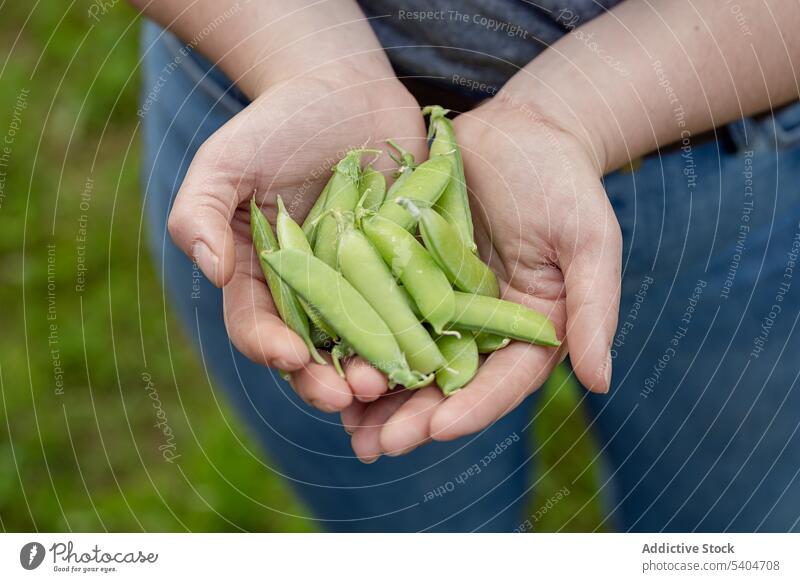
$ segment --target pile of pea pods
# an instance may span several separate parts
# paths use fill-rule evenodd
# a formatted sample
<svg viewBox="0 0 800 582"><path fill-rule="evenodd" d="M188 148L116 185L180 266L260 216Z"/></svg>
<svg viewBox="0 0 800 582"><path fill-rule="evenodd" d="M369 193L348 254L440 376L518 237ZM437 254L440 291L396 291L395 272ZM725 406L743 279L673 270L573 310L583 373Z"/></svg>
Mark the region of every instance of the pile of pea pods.
<svg viewBox="0 0 800 582"><path fill-rule="evenodd" d="M275 305L284 322L303 339L316 363L329 364L319 351L327 348L338 373L342 374L341 359L357 354L387 375L391 387L419 388L435 382L446 397L466 386L478 371L480 355L505 348L512 340L553 347L561 345L547 316L513 302L500 299L497 276L477 255L462 159L446 109L433 105L422 110L429 118L430 159L416 166L413 156L389 141L398 154L391 156L399 165L395 181L388 190L383 174L368 166L362 169L362 158L369 150L350 150L333 169L332 176L302 225L294 221L279 198L275 234L254 199L251 203L251 231L260 262Z"/></svg>

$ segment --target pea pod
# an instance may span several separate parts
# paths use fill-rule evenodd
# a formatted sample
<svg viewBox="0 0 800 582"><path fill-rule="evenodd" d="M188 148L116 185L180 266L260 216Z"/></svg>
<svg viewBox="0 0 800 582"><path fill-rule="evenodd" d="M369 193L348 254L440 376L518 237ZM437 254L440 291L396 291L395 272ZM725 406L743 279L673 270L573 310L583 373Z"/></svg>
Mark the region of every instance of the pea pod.
<svg viewBox="0 0 800 582"><path fill-rule="evenodd" d="M491 297L459 292L454 292L456 307L455 314L451 322L453 327L495 334L518 340L545 346L556 347L560 345L552 323L545 315L517 303Z"/></svg>
<svg viewBox="0 0 800 582"><path fill-rule="evenodd" d="M276 309L287 326L300 336L306 345L313 359L320 364L327 364L326 360L320 355L312 341L307 317L295 294L270 267L263 259L264 254L278 249L278 243L268 222L256 203L255 199L251 199L251 230L253 241L259 257L262 270L269 287Z"/></svg>
<svg viewBox="0 0 800 582"><path fill-rule="evenodd" d="M338 249L338 267L343 276L367 301L389 327L412 369L427 374L444 366L445 361L436 344L411 310L403 293L382 258L362 232L351 227L345 230L340 237Z"/></svg>
<svg viewBox="0 0 800 582"><path fill-rule="evenodd" d="M261 253L264 260L293 291L317 308L323 317L353 350L386 374L392 383L398 383L410 388L424 385L432 379L410 369L397 342L387 325L358 291L338 272L316 257L293 249Z"/></svg>
<svg viewBox="0 0 800 582"><path fill-rule="evenodd" d="M494 272L463 244L452 226L434 210L430 208L419 208L419 227L425 246L445 273L452 284L461 291L493 297L499 297L499 286Z"/></svg>
<svg viewBox="0 0 800 582"><path fill-rule="evenodd" d="M435 205L435 209L453 225L461 240L471 252L477 253L477 247L474 240L474 231L466 184L463 162L451 121L446 116L449 111L439 106L430 106L423 109L423 115L430 115L429 135L432 139L430 150L431 157L438 155L448 157L453 165L453 176L446 188Z"/></svg>
<svg viewBox="0 0 800 582"><path fill-rule="evenodd" d="M281 197L278 195L277 200L278 211L276 221L276 232L279 245L281 249L291 248L310 253L313 253L312 248L303 230L291 217L288 213Z"/></svg>
<svg viewBox="0 0 800 582"><path fill-rule="evenodd" d="M412 154L399 146L391 140L387 140L387 143L399 152L399 156L390 152L389 154L398 166L397 172L394 175L395 181L388 190L386 196L386 200L395 200L398 191L413 173L417 166L413 154Z"/></svg>
<svg viewBox="0 0 800 582"><path fill-rule="evenodd" d="M436 333L441 333L447 323L452 320L455 308L454 293L446 277L436 264L431 256L412 234L395 223L379 215L363 218L361 222L362 230L394 274L402 283L405 289L413 299L422 316L432 325Z"/></svg>
<svg viewBox="0 0 800 582"><path fill-rule="evenodd" d="M510 338L484 332L479 332L475 334L475 339L479 353L484 354L492 353L506 347L511 342Z"/></svg>
<svg viewBox="0 0 800 582"><path fill-rule="evenodd" d="M393 192L393 199L385 202L378 213L385 218L391 220L407 230L412 230L416 224L417 220L415 216L405 208L396 202L400 199L407 199L423 206L433 205L442 193L450 180L452 172L452 166L449 159L439 156L428 160L418 166L402 185Z"/></svg>
<svg viewBox="0 0 800 582"><path fill-rule="evenodd" d="M326 197L324 211L354 211L359 200L358 185L361 173L360 161L363 150L352 150L335 166L334 171ZM336 218L331 215L321 216L317 227L316 238L314 246L314 254L329 266L335 267L336 261L336 248L338 237L338 230Z"/></svg>
<svg viewBox="0 0 800 582"><path fill-rule="evenodd" d="M369 166L363 171L359 185L359 197L361 206L366 210L377 211L383 203L386 196L386 181L384 175Z"/></svg>
<svg viewBox="0 0 800 582"><path fill-rule="evenodd" d="M302 227L304 233L309 244L313 246L315 242L318 223L317 220L322 214L324 210L328 192L333 178L331 178L326 184L303 222Z"/></svg>
<svg viewBox="0 0 800 582"><path fill-rule="evenodd" d="M288 213L281 197L277 197L278 212L276 222L276 229L278 242L280 249L295 249L312 254L312 249L302 229L291 217ZM312 332L317 328L326 336L334 341L338 340L336 334L322 318L315 308L301 298L298 299L312 325ZM319 347L320 337L314 340L314 345ZM312 340L316 334L312 333Z"/></svg>
<svg viewBox="0 0 800 582"><path fill-rule="evenodd" d="M444 396L450 396L470 382L477 372L479 363L478 350L473 334L468 332L458 337L447 335L437 337L436 344L447 361L447 365L436 372L436 381Z"/></svg>
<svg viewBox="0 0 800 582"><path fill-rule="evenodd" d="M352 347L345 341L340 341L333 346L331 353L333 364L337 373L341 377L345 379L346 375L340 361L351 356L355 353Z"/></svg>

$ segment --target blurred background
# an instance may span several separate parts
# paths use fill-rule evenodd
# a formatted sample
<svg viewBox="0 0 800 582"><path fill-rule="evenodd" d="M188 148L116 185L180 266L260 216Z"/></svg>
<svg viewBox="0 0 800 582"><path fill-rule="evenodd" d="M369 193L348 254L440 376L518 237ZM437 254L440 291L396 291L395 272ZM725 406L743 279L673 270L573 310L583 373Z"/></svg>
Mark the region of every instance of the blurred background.
<svg viewBox="0 0 800 582"><path fill-rule="evenodd" d="M139 179L141 129L136 115L140 73L137 46L141 18L122 0L89 2L0 2L0 159L0 480L0 528L5 531L317 531L317 526L217 392L170 310L144 244ZM535 440L535 494L529 501L539 531L589 531L610 529L597 495L602 483L595 446L579 402L582 394L562 368L546 384L534 431L525 437ZM167 419L173 435L166 441L159 424ZM171 447L173 462L165 461L164 446Z"/></svg>

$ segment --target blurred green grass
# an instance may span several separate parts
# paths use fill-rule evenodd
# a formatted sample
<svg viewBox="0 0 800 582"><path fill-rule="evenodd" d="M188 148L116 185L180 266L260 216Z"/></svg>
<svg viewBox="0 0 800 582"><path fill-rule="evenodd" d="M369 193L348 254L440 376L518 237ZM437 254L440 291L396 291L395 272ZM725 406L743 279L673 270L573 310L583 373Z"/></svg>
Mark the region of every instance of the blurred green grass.
<svg viewBox="0 0 800 582"><path fill-rule="evenodd" d="M161 288L140 239L139 150L136 105L138 87L137 16L123 1L94 21L87 15L88 2L69 5L6 3L0 7L0 46L8 57L0 67L0 136L7 134L16 109L21 126L10 146L0 202L0 294L3 313L0 332L0 512L2 530L217 531L314 531L314 521L300 517L308 514L289 489L258 457L259 451L225 403L219 401L171 313L164 313ZM604 516L597 501L596 447L586 429L578 389L561 368L544 388L534 432L537 444L535 493L530 500L530 515L541 515L534 527L540 531L584 531L596 529ZM181 467L164 462L157 448L161 441L142 373L150 373L170 423L181 444ZM82 293L76 290L81 214L86 215L86 283ZM54 393L54 352L63 371L64 394ZM536 513L565 486L570 493L544 513ZM48 280L48 245L52 245L52 271ZM81 194L89 189L88 206L81 207ZM56 343L49 343L54 323Z"/></svg>

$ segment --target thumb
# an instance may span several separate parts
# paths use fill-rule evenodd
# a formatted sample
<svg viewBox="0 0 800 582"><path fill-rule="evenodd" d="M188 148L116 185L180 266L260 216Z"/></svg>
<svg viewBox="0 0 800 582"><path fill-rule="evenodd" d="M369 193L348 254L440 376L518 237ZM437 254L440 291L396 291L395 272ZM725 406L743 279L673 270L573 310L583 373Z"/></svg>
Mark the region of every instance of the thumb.
<svg viewBox="0 0 800 582"><path fill-rule="evenodd" d="M560 249L561 267L565 277L566 291L567 325L566 335L571 363L579 381L592 392L605 393L609 390L612 371L612 362L610 349L618 319L621 278L621 258L622 242L620 230L612 209L601 188L602 199L605 203L600 216L593 216L583 224L576 224L575 236L567 249Z"/></svg>
<svg viewBox="0 0 800 582"><path fill-rule="evenodd" d="M233 234L230 223L246 185L242 183L241 175L235 175L222 169L221 163L224 152L217 154L213 142L207 142L198 151L179 190L168 220L168 229L177 246L193 259L208 279L218 287L224 286L233 276L235 264L235 254Z"/></svg>

